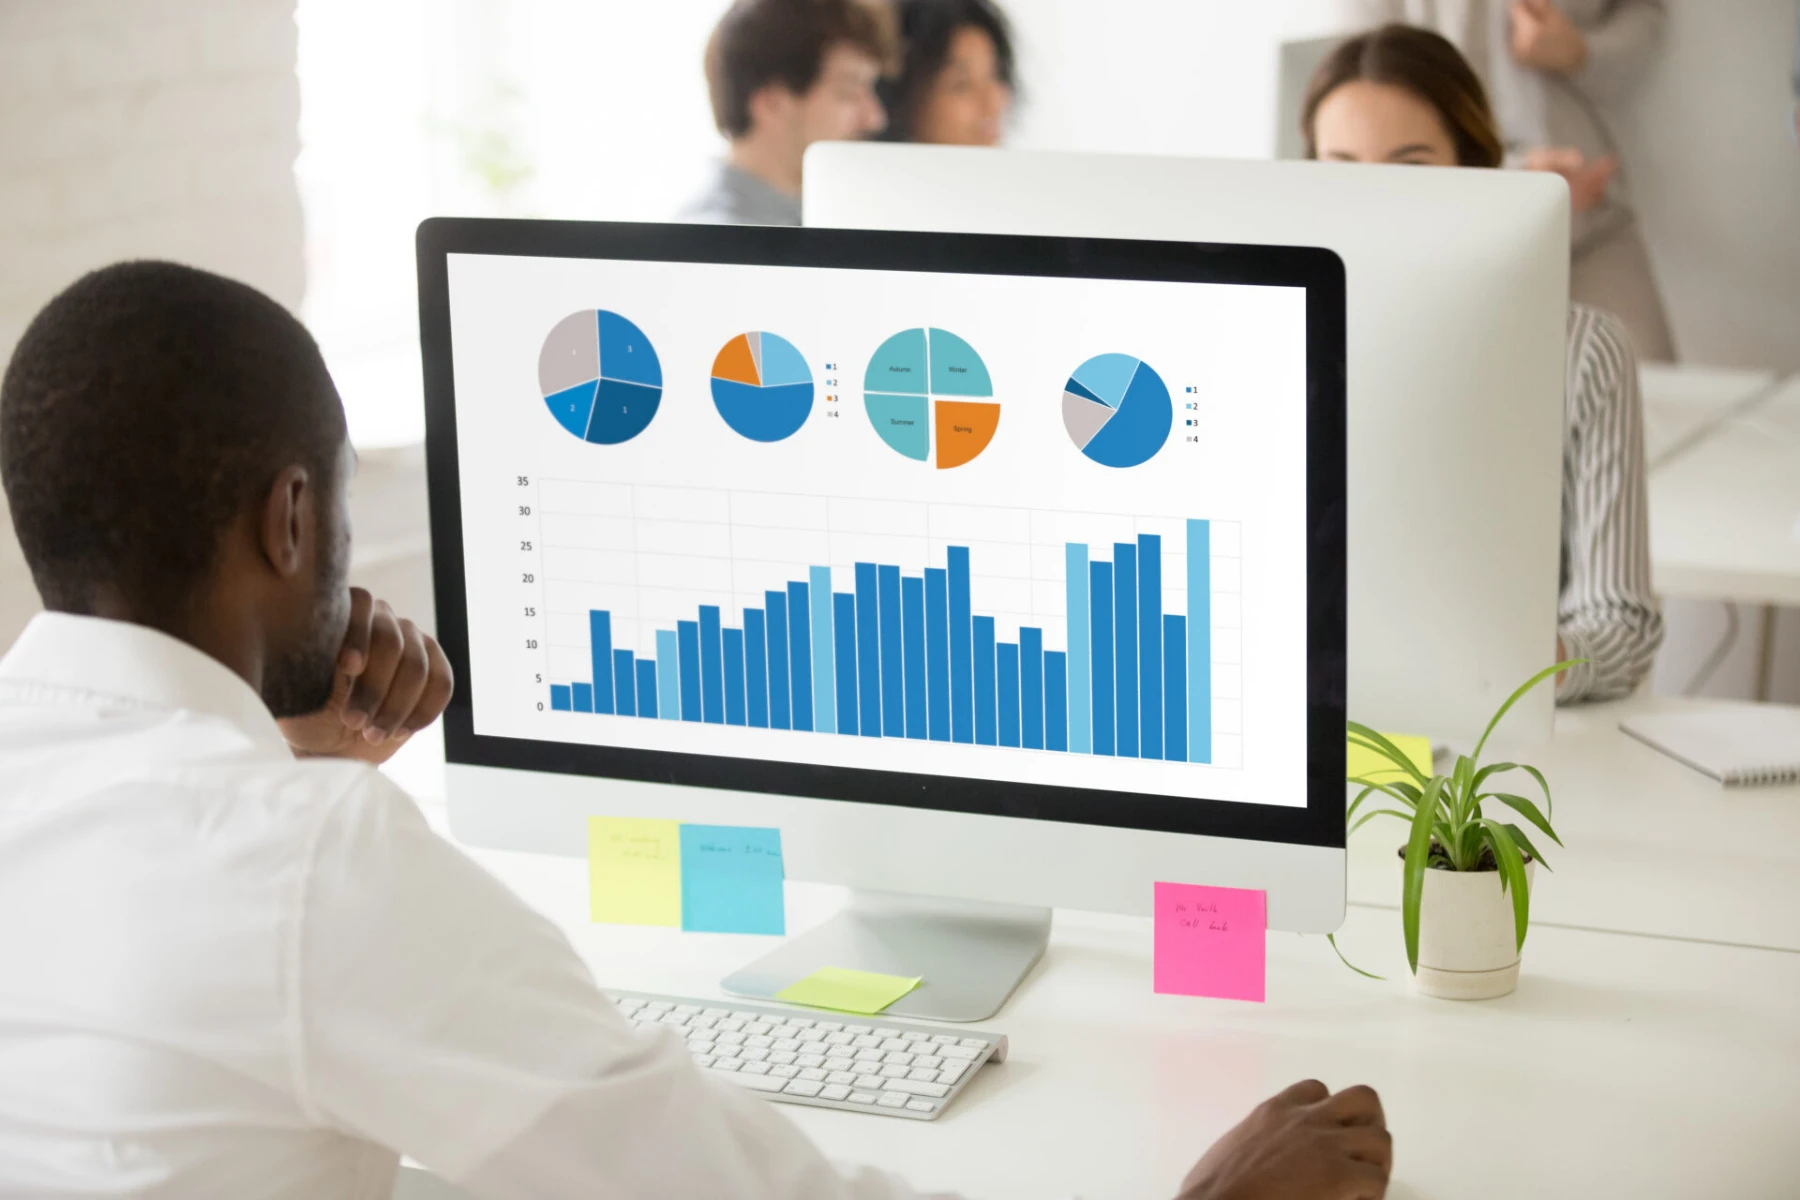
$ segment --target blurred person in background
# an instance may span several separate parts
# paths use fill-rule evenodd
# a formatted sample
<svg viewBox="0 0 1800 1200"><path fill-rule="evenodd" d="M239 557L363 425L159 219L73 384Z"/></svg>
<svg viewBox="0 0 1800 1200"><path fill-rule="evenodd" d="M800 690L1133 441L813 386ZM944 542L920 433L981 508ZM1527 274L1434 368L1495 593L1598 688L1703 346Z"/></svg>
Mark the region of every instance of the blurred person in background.
<svg viewBox="0 0 1800 1200"><path fill-rule="evenodd" d="M704 67L715 124L730 143L727 154L705 186L677 215L698 222L798 226L801 221L802 160L807 146L818 140L859 140L881 131L887 122L875 85L897 58L892 12L882 0L736 0L720 20L705 48Z"/></svg>
<svg viewBox="0 0 1800 1200"><path fill-rule="evenodd" d="M1558 677L1559 703L1612 699L1632 693L1647 676L1663 637L1663 617L1651 582L1642 416L1637 363L1621 321L1607 312L1577 302L1569 310L1565 387L1565 440L1562 491L1562 556L1557 657L1586 659ZM1308 88L1301 116L1308 157L1328 161L1498 168L1504 157L1503 142L1480 80L1453 45L1430 30L1392 23L1344 42L1321 63Z"/></svg>
<svg viewBox="0 0 1800 1200"><path fill-rule="evenodd" d="M1646 74L1661 40L1666 17L1664 0L1353 0L1357 15L1368 22L1400 21L1433 29L1459 48L1484 84L1505 143L1507 165L1559 172L1569 181L1572 209L1571 300L1609 311L1622 319L1642 360L1671 362L1676 356L1673 337L1642 233L1621 184L1619 152L1602 111L1624 99Z"/></svg>
<svg viewBox="0 0 1800 1200"><path fill-rule="evenodd" d="M1000 143L1015 97L1015 60L1009 21L992 0L895 0L903 58L900 72L881 83L880 94L890 120L883 140L952 145L994 146Z"/></svg>

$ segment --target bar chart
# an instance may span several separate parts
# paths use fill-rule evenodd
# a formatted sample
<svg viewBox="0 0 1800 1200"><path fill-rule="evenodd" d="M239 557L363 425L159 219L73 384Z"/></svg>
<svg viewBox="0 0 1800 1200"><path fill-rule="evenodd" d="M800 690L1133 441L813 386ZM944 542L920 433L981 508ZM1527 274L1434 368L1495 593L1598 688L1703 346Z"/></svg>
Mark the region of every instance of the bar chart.
<svg viewBox="0 0 1800 1200"><path fill-rule="evenodd" d="M543 703L550 712L847 737L879 738L1237 768L1241 758L1240 526L1237 522L1181 517L1143 518L903 502L877 503L706 490L551 482L544 487L552 671Z"/></svg>

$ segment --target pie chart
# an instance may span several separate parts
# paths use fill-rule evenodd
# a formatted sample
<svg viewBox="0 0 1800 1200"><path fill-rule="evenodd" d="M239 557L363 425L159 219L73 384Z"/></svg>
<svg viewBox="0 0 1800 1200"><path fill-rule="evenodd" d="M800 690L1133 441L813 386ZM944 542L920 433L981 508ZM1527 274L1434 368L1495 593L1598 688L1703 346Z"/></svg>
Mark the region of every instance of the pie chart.
<svg viewBox="0 0 1800 1200"><path fill-rule="evenodd" d="M874 430L890 448L910 459L948 469L966 464L984 452L996 432L1000 414L987 368L973 347L961 337L939 328L917 328L898 332L878 346L865 372L865 408Z"/></svg>
<svg viewBox="0 0 1800 1200"><path fill-rule="evenodd" d="M1109 353L1090 358L1077 368L1065 386L1062 401L1065 428L1077 448L1096 463L1115 468L1135 467L1147 461L1162 448L1172 427L1173 407L1170 393L1160 376L1145 362L1125 354Z"/></svg>
<svg viewBox="0 0 1800 1200"><path fill-rule="evenodd" d="M802 354L788 340L769 332L748 332L735 336L719 352L712 367L711 388L716 408L729 427L749 440L774 443L790 436L802 426L811 412L814 396L814 379Z"/></svg>
<svg viewBox="0 0 1800 1200"><path fill-rule="evenodd" d="M539 356L539 385L551 414L567 432L589 443L611 445L630 441L648 426L658 411L662 390L662 374L658 355L643 332L628 319L607 310L583 310L566 316L549 331Z"/></svg>

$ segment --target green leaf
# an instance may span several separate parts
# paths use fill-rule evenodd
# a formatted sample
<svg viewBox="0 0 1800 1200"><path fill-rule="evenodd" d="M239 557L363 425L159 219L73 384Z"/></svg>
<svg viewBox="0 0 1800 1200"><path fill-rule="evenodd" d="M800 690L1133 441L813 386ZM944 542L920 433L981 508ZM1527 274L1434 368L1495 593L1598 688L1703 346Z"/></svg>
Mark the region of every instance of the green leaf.
<svg viewBox="0 0 1800 1200"><path fill-rule="evenodd" d="M1505 793L1490 793L1491 797L1512 808L1523 816L1559 846L1562 844L1547 819L1531 801L1521 796Z"/></svg>
<svg viewBox="0 0 1800 1200"><path fill-rule="evenodd" d="M1427 776L1421 773L1406 754L1384 735L1369 727L1353 721L1347 723L1348 729L1356 744L1375 751L1391 761L1422 785L1427 782Z"/></svg>
<svg viewBox="0 0 1800 1200"><path fill-rule="evenodd" d="M1431 841L1444 781L1443 777L1435 777L1429 781L1420 803L1415 810L1405 855L1403 891L1403 927L1409 968L1415 975L1417 970L1420 906Z"/></svg>
<svg viewBox="0 0 1800 1200"><path fill-rule="evenodd" d="M1529 889L1523 860L1518 847L1503 824L1491 819L1484 819L1483 824L1488 833L1487 841L1493 847L1501 876L1503 893L1511 892L1516 938L1516 949L1521 950L1529 927Z"/></svg>
<svg viewBox="0 0 1800 1200"><path fill-rule="evenodd" d="M1479 791L1491 776L1518 768L1519 764L1507 762L1489 764L1481 768L1476 774L1471 785L1474 790Z"/></svg>
<svg viewBox="0 0 1800 1200"><path fill-rule="evenodd" d="M1495 713L1470 757L1478 760L1486 742L1509 710L1522 698L1540 683L1562 671L1586 661L1585 659L1573 659L1555 664L1537 673L1514 691Z"/></svg>
<svg viewBox="0 0 1800 1200"><path fill-rule="evenodd" d="M1362 969L1349 962L1347 958L1336 944L1334 934L1328 934L1327 939L1343 964L1354 972L1367 978L1385 982L1385 978Z"/></svg>
<svg viewBox="0 0 1800 1200"><path fill-rule="evenodd" d="M1385 809L1375 809L1363 814L1359 819L1348 827L1347 836L1351 834L1374 818L1380 816L1392 816L1410 822L1411 814Z"/></svg>
<svg viewBox="0 0 1800 1200"><path fill-rule="evenodd" d="M1354 814L1365 798L1372 792L1379 791L1385 796L1411 808L1416 807L1416 799L1410 799L1403 793L1395 790L1389 786L1378 782L1365 782L1364 790L1351 804L1346 813L1347 820Z"/></svg>
<svg viewBox="0 0 1800 1200"><path fill-rule="evenodd" d="M1549 785L1542 772L1535 767L1524 764L1521 768L1530 774L1540 786L1544 797L1545 814L1553 816L1553 807Z"/></svg>
<svg viewBox="0 0 1800 1200"><path fill-rule="evenodd" d="M1528 854L1548 871L1552 869L1540 851L1538 851L1520 827L1512 823L1505 823L1505 827L1521 850Z"/></svg>

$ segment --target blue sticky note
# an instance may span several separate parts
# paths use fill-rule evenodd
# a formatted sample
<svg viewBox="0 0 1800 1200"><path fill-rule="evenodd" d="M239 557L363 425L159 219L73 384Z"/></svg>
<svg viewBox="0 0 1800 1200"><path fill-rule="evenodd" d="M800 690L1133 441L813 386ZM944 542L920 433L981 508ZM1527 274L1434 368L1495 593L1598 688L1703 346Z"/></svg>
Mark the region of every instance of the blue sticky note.
<svg viewBox="0 0 1800 1200"><path fill-rule="evenodd" d="M685 824L680 827L681 864L682 928L687 931L785 935L784 872L779 829Z"/></svg>

